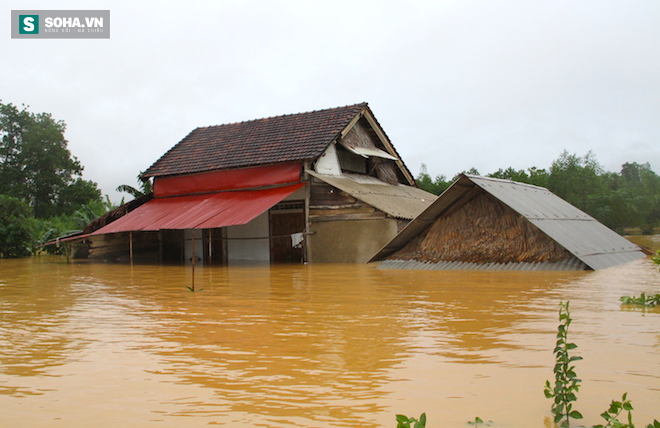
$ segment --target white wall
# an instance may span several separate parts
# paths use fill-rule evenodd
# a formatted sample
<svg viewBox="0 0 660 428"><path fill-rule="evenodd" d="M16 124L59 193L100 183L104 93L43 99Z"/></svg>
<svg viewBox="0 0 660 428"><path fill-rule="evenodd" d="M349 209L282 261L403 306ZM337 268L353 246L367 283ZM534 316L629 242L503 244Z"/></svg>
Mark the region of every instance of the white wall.
<svg viewBox="0 0 660 428"><path fill-rule="evenodd" d="M316 172L328 175L341 176L341 169L334 142L328 146L328 147L324 153L319 157L316 163L315 168Z"/></svg>
<svg viewBox="0 0 660 428"><path fill-rule="evenodd" d="M269 213L266 211L247 224L236 226L231 226L227 228L227 256L230 263L233 261L270 261L269 226ZM234 238L261 238L259 239L232 239Z"/></svg>

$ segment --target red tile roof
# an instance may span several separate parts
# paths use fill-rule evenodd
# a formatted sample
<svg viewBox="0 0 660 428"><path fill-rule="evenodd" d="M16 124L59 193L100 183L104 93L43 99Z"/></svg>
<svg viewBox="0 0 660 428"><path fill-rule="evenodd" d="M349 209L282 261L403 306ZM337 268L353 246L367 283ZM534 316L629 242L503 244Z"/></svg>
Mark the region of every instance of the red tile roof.
<svg viewBox="0 0 660 428"><path fill-rule="evenodd" d="M142 174L143 178L167 175L189 174L205 171L314 159L322 154L329 145L357 114L368 107L367 102L353 105L309 112L259 119L237 123L197 128L166 153Z"/></svg>

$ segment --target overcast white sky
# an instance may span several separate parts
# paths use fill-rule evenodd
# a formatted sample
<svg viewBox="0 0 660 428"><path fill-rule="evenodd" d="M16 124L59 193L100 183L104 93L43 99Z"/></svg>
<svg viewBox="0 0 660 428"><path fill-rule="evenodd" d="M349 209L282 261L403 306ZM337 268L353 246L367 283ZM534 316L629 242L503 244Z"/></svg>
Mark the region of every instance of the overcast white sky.
<svg viewBox="0 0 660 428"><path fill-rule="evenodd" d="M32 112L48 112L67 123L68 148L85 165L84 178L95 181L116 203L122 197L113 190L120 184L136 185L136 176L196 127L367 102L413 174L425 163L430 174L450 177L475 166L483 175L501 168L548 168L564 149L581 156L592 150L606 170L618 172L623 162L650 162L653 170L660 173L660 0L618 0L310 1L121 1L22 0L2 2L0 96L3 103L26 104ZM11 9L109 9L111 16L110 40L25 40L9 38Z"/></svg>

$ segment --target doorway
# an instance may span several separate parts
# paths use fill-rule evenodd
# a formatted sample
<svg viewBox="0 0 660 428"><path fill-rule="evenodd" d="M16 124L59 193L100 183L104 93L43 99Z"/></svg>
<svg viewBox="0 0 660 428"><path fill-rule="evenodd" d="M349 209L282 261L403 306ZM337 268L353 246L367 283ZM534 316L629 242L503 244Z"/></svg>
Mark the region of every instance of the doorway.
<svg viewBox="0 0 660 428"><path fill-rule="evenodd" d="M304 203L301 201L292 201L278 204L270 210L270 255L271 263L300 263L304 262L304 214L303 209Z"/></svg>

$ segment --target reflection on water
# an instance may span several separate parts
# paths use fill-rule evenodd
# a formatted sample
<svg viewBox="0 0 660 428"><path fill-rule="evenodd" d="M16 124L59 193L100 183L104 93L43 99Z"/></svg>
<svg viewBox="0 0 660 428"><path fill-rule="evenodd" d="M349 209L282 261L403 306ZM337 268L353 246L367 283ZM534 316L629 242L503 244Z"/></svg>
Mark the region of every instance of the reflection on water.
<svg viewBox="0 0 660 428"><path fill-rule="evenodd" d="M589 424L596 424L611 400L627 391L634 405L638 425L653 420L660 397L660 310L621 307L618 297L660 290L660 273L647 259L597 272L462 272L377 270L374 266L344 265L209 267L196 270L195 287L204 291L190 292L191 270L183 267L70 264L59 258L0 260L0 404L3 426L57 427L61 426L132 427L192 427L214 425L255 427L394 427L394 414L428 415L430 426L464 426L476 416L494 421L499 427L545 427L550 405L543 395L543 382L551 380L558 302L571 299L573 322L571 337L579 346L578 374L584 381L577 404Z"/></svg>
<svg viewBox="0 0 660 428"><path fill-rule="evenodd" d="M660 235L636 235L632 236L628 236L627 238L634 243L640 245L644 246L650 249L654 252L660 250Z"/></svg>

